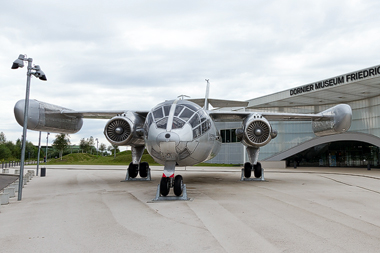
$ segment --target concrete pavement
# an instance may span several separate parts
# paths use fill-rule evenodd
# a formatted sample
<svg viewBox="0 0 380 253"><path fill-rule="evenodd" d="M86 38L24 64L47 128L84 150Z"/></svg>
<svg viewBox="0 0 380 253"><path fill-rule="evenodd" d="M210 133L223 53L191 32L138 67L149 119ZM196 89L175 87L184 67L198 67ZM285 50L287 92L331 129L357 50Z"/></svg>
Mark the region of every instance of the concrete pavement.
<svg viewBox="0 0 380 253"><path fill-rule="evenodd" d="M126 166L48 166L45 177L34 177L23 190L23 201L11 199L10 204L2 207L0 211L0 252L190 252L200 251L209 252L378 252L380 244L380 170L374 170L343 168L319 168L275 169L265 168L265 182L240 182L240 170L236 168L191 167L178 169L176 173L182 175L187 186L188 194L193 201L149 203L154 197L162 172L162 167L152 167L152 181L120 182L125 178Z"/></svg>

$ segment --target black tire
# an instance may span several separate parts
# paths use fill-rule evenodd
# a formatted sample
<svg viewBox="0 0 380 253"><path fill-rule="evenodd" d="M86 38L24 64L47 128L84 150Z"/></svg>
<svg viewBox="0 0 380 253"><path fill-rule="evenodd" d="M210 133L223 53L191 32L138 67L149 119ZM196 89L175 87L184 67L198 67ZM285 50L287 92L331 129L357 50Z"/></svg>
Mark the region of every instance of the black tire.
<svg viewBox="0 0 380 253"><path fill-rule="evenodd" d="M251 177L252 169L252 164L248 162L247 161L244 165L244 176L245 178L249 178Z"/></svg>
<svg viewBox="0 0 380 253"><path fill-rule="evenodd" d="M164 177L161 178L160 187L160 194L163 196L167 196L170 190L170 178Z"/></svg>
<svg viewBox="0 0 380 253"><path fill-rule="evenodd" d="M148 176L149 166L150 165L146 162L141 162L140 164L139 173L140 177L145 178Z"/></svg>
<svg viewBox="0 0 380 253"><path fill-rule="evenodd" d="M181 196L183 192L184 185L183 184L183 179L181 175L177 175L174 180L174 194L177 196Z"/></svg>
<svg viewBox="0 0 380 253"><path fill-rule="evenodd" d="M262 175L262 170L261 163L257 162L256 166L255 164L254 167L254 174L255 178L260 178Z"/></svg>
<svg viewBox="0 0 380 253"><path fill-rule="evenodd" d="M137 164L133 164L132 161L129 165L128 169L129 177L134 178L138 175L138 166Z"/></svg>

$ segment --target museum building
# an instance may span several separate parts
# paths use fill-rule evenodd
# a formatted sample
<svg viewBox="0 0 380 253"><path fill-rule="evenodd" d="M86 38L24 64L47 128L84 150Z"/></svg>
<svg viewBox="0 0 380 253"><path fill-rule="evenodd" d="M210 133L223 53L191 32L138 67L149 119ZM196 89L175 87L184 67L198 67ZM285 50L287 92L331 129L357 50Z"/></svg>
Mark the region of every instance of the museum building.
<svg viewBox="0 0 380 253"><path fill-rule="evenodd" d="M350 105L352 109L352 123L350 129L346 133L320 137L314 135L310 121L270 121L272 128L278 131L278 136L265 146L260 148L259 161L286 161L288 165L296 163L302 166L365 166L369 163L373 167L380 167L380 157L379 153L380 141L380 65L356 71L265 96L249 100L246 111L263 112L312 113L318 113L336 105L344 103ZM248 160L244 151L244 147L236 138L235 130L241 127L241 122L217 122L216 125L221 132L222 140L222 146L218 155L208 162L212 163L233 164L242 164Z"/></svg>

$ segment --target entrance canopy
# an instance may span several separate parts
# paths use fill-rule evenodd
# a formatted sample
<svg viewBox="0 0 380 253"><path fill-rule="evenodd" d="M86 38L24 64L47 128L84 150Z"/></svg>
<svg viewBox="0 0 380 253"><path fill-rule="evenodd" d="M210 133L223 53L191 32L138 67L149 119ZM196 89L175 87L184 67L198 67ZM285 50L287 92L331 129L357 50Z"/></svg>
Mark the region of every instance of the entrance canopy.
<svg viewBox="0 0 380 253"><path fill-rule="evenodd" d="M277 107L287 107L308 106L347 103L358 100L362 100L380 95L380 65L345 74L316 82L308 84L287 90L269 95L249 100L248 109L253 109Z"/></svg>

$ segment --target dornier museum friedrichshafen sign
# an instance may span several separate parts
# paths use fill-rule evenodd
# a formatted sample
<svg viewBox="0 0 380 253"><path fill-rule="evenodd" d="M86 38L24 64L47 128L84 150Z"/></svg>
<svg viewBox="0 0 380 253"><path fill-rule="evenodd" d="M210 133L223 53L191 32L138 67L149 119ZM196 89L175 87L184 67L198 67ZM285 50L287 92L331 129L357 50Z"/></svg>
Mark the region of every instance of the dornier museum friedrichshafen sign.
<svg viewBox="0 0 380 253"><path fill-rule="evenodd" d="M321 89L330 87L356 81L363 79L369 78L375 76L380 75L380 66L375 66L377 67L373 67L355 72L350 73L346 74L336 77L317 82L296 88L290 90L290 96L296 95Z"/></svg>

